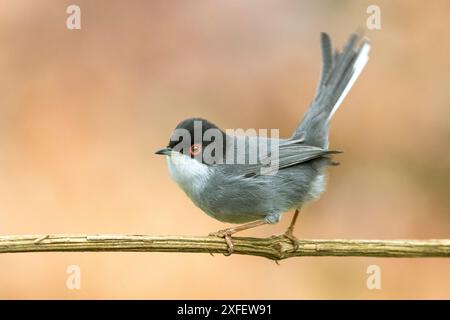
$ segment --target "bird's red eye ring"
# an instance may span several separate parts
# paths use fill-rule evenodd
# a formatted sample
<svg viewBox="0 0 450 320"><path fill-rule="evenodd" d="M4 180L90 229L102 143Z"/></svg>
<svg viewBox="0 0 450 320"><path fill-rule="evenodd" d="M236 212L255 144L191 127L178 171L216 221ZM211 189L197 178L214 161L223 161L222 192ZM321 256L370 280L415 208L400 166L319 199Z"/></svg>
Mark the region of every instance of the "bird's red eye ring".
<svg viewBox="0 0 450 320"><path fill-rule="evenodd" d="M192 144L190 148L190 152L191 156L194 156L199 154L200 153L202 149L201 144Z"/></svg>

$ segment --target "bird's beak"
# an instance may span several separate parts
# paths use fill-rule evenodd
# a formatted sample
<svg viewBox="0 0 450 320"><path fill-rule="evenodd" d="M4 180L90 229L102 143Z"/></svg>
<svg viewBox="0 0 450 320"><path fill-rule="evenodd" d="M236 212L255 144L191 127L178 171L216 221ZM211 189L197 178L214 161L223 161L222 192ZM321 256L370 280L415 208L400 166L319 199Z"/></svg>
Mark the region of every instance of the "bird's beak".
<svg viewBox="0 0 450 320"><path fill-rule="evenodd" d="M170 155L172 153L172 149L168 147L164 148L163 148L155 152L155 154L160 155Z"/></svg>

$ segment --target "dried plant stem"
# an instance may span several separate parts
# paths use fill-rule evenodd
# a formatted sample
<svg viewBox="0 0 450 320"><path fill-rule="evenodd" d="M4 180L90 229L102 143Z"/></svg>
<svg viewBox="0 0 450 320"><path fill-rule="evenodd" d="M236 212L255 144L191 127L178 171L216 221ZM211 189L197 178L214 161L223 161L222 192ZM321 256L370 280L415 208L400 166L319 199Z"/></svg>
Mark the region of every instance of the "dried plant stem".
<svg viewBox="0 0 450 320"><path fill-rule="evenodd" d="M205 253L227 253L227 246L223 239L215 237L165 236L131 235L88 235L82 234L60 235L32 235L0 236L0 253L53 252L86 252L91 251L154 252ZM296 251L290 240L280 236L267 238L250 238L238 237L234 238L234 254L250 255L264 257L274 260L280 260L292 257L311 256L348 256L371 257L450 257L450 239L432 240L345 240L341 239L319 240L307 239L299 241L299 245Z"/></svg>

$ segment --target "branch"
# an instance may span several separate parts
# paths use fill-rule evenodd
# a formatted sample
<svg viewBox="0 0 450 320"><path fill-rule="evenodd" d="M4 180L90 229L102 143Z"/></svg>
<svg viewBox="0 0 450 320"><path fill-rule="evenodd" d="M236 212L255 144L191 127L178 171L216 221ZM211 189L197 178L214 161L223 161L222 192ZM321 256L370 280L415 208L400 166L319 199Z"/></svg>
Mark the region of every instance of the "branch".
<svg viewBox="0 0 450 320"><path fill-rule="evenodd" d="M63 252L110 251L133 252L172 252L195 253L227 253L227 247L223 238L211 237L164 236L128 235L93 235L75 234L73 235L34 235L0 236L0 253L39 252ZM342 240L338 239L328 240L299 240L299 245L296 250L291 241L281 236L267 238L247 238L239 237L233 238L234 248L234 254L250 255L264 257L274 260L282 260L290 257L309 256L349 256L372 257L450 257L450 239L434 240Z"/></svg>

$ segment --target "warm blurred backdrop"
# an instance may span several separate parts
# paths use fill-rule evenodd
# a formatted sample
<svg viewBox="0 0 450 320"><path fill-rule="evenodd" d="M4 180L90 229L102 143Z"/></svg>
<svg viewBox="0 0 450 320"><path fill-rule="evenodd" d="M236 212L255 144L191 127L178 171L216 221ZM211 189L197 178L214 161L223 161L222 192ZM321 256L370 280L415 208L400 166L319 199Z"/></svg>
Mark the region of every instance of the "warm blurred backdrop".
<svg viewBox="0 0 450 320"><path fill-rule="evenodd" d="M338 157L342 166L330 168L328 190L320 200L304 208L295 234L302 238L355 238L378 239L405 238L450 238L450 2L446 1L235 1L113 1L1 0L0 13L0 235L47 233L103 233L204 235L227 226L212 219L197 209L168 176L164 159L152 153L167 143L170 132L178 121L190 116L202 116L225 128L279 128L285 138L294 129L313 96L320 69L319 32L329 31L336 46L341 47L350 32L365 26L368 5L375 4L381 7L382 29L367 32L373 45L369 64L333 120L330 146L346 152ZM30 253L0 255L0 298L371 298L450 298L450 259L297 258L282 261L280 267L271 261L255 257L164 253ZM65 26L67 5L75 3L82 8L82 30L69 31ZM375 263L382 269L382 289L371 291L366 288L366 268ZM66 289L67 265L80 265L82 274L82 290ZM290 213L279 224L248 231L242 235L265 236L283 232L290 220Z"/></svg>

